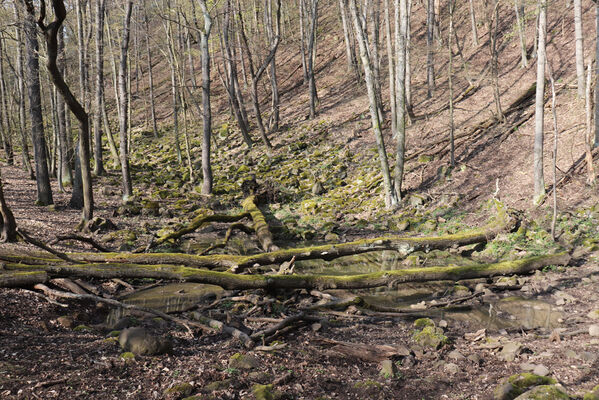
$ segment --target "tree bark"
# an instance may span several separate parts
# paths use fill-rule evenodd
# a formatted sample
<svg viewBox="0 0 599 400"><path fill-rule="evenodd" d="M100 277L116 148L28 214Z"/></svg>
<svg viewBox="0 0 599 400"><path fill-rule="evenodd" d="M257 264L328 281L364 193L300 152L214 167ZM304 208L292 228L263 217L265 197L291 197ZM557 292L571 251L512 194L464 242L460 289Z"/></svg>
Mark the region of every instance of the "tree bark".
<svg viewBox="0 0 599 400"><path fill-rule="evenodd" d="M0 61L0 133L2 142L2 146L6 156L7 164L12 165L14 164L14 151L12 145L10 123L8 115L6 111L6 90L5 85L4 62L4 41L0 38L0 57L3 57Z"/></svg>
<svg viewBox="0 0 599 400"><path fill-rule="evenodd" d="M5 200L3 190L3 185L0 176L0 242L16 242L17 240L16 223L12 212L8 206Z"/></svg>
<svg viewBox="0 0 599 400"><path fill-rule="evenodd" d="M426 23L427 32L426 37L427 69L427 97L432 98L435 87L434 64L433 46L434 24L434 15L435 17L434 8L434 0L427 0L427 4L426 15L427 16Z"/></svg>
<svg viewBox="0 0 599 400"><path fill-rule="evenodd" d="M33 15L29 14L25 15L26 51L27 80L29 103L29 112L31 120L31 127L32 143L34 148L35 172L37 187L37 199L36 204L41 205L48 205L53 204L52 192L50 184L50 179L48 169L48 161L42 113L40 80L39 75L39 46L37 38L36 25Z"/></svg>
<svg viewBox="0 0 599 400"><path fill-rule="evenodd" d="M156 118L155 103L154 89L153 74L153 66L150 42L150 35L149 20L147 10L147 6L144 0L143 4L144 10L144 22L146 38L146 51L148 66L148 84L149 96L150 114L154 138L158 138L158 131Z"/></svg>
<svg viewBox="0 0 599 400"><path fill-rule="evenodd" d="M521 54L521 67L524 68L528 66L528 59L526 43L525 30L524 31L525 24L524 3L520 3L524 0L514 0L514 6L516 17L516 21L519 38L520 42Z"/></svg>
<svg viewBox="0 0 599 400"><path fill-rule="evenodd" d="M309 0L310 8L309 16L310 18L310 24L307 54L308 59L307 66L308 79L310 99L309 101L310 109L310 119L314 119L316 115L317 91L315 81L314 65L316 50L315 51L316 30L318 19L318 0Z"/></svg>
<svg viewBox="0 0 599 400"><path fill-rule="evenodd" d="M210 59L209 38L212 27L212 19L209 13L205 0L199 0L200 7L204 18L204 29L200 32L201 40L202 83L203 127L202 156L202 169L203 175L202 194L212 194L213 178L211 166L211 129L210 76Z"/></svg>
<svg viewBox="0 0 599 400"><path fill-rule="evenodd" d="M406 107L406 82L405 77L406 73L407 49L407 37L408 21L407 0L396 0L394 5L398 8L395 12L396 19L396 56L397 64L396 71L397 129L396 138L397 142L396 149L396 162L394 174L394 190L398 201L402 200L402 187L404 170L405 154L405 149Z"/></svg>
<svg viewBox="0 0 599 400"><path fill-rule="evenodd" d="M472 40L473 46L478 46L478 36L476 18L474 7L473 0L469 0L470 17L472 36Z"/></svg>
<svg viewBox="0 0 599 400"><path fill-rule="evenodd" d="M574 14L576 50L576 64L578 97L582 99L585 97L585 84L584 61L584 46L582 24L582 11L581 0L574 0Z"/></svg>

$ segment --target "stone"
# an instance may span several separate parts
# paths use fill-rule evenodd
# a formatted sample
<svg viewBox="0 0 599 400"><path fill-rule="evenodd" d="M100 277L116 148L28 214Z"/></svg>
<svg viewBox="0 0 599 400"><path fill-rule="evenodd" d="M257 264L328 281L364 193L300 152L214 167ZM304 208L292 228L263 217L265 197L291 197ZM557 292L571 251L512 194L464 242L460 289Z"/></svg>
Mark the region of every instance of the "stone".
<svg viewBox="0 0 599 400"><path fill-rule="evenodd" d="M272 381L273 377L269 374L265 372L257 371L253 371L248 374L248 379L252 382L263 384L267 384L268 382Z"/></svg>
<svg viewBox="0 0 599 400"><path fill-rule="evenodd" d="M541 365L537 365L533 370L532 373L541 376L545 376L549 375L550 371L545 365L539 364Z"/></svg>
<svg viewBox="0 0 599 400"><path fill-rule="evenodd" d="M442 328L447 328L448 324L449 323L445 320L440 320L438 324L439 327Z"/></svg>
<svg viewBox="0 0 599 400"><path fill-rule="evenodd" d="M483 360L480 356L480 355L476 353L472 353L467 356L467 359L475 364L480 366L482 364Z"/></svg>
<svg viewBox="0 0 599 400"><path fill-rule="evenodd" d="M173 343L169 339L152 335L145 328L134 327L136 328L129 328L122 331L119 336L119 343L122 349L133 353L137 355L158 355L172 352Z"/></svg>
<svg viewBox="0 0 599 400"><path fill-rule="evenodd" d="M499 354L499 358L505 361L509 362L514 361L517 355L519 355L522 349L522 344L518 342L508 342L503 345L503 348Z"/></svg>
<svg viewBox="0 0 599 400"><path fill-rule="evenodd" d="M594 310L590 311L587 315L588 318L596 320L599 320L599 309Z"/></svg>
<svg viewBox="0 0 599 400"><path fill-rule="evenodd" d="M388 360L383 360L380 364L380 368L379 375L385 378L386 379L390 379L396 377L398 370L397 372L397 367L395 363L391 360L387 359Z"/></svg>
<svg viewBox="0 0 599 400"><path fill-rule="evenodd" d="M522 363L521 365L520 363L520 368L524 371L533 371L537 366L537 365L530 363Z"/></svg>
<svg viewBox="0 0 599 400"><path fill-rule="evenodd" d="M228 367L243 370L247 370L254 369L260 366L261 362L253 355L247 354L235 353L229 360Z"/></svg>
<svg viewBox="0 0 599 400"><path fill-rule="evenodd" d="M465 359L465 356L463 354L456 350L452 350L447 356L449 358L455 360L461 360Z"/></svg>
<svg viewBox="0 0 599 400"><path fill-rule="evenodd" d="M448 342L448 338L444 334L443 329L433 326L426 326L421 331L417 332L413 335L413 339L422 347L429 347L435 349L439 348Z"/></svg>
<svg viewBox="0 0 599 400"><path fill-rule="evenodd" d="M432 319L428 318L418 318L420 319L416 319L413 324L416 328L423 328L429 326L435 326L435 325Z"/></svg>
<svg viewBox="0 0 599 400"><path fill-rule="evenodd" d="M316 181L313 185L311 189L312 194L316 196L322 195L325 191L323 186L321 182L320 181Z"/></svg>
<svg viewBox="0 0 599 400"><path fill-rule="evenodd" d="M590 336L599 336L599 324L594 324L589 326L589 332Z"/></svg>
<svg viewBox="0 0 599 400"><path fill-rule="evenodd" d="M494 390L494 400L512 400L514 399L534 386L545 385L552 385L557 383L554 379L547 377L543 377L531 373L526 372L514 375L513 375L508 378L503 380Z"/></svg>
<svg viewBox="0 0 599 400"><path fill-rule="evenodd" d="M178 398L190 396L193 391L194 387L189 383L184 383L186 382L182 383L176 384L169 388L164 391L164 394L168 396L169 395L173 395L177 397Z"/></svg>
<svg viewBox="0 0 599 400"><path fill-rule="evenodd" d="M264 385L258 384L256 384L252 386L252 395L253 393L255 399L258 400L273 400L275 399L275 395L273 392L273 386L272 384Z"/></svg>
<svg viewBox="0 0 599 400"><path fill-rule="evenodd" d="M100 217L95 217L87 223L87 227L91 232L96 233L103 233L117 229L117 227L111 220Z"/></svg>
<svg viewBox="0 0 599 400"><path fill-rule="evenodd" d="M459 368L455 363L446 363L443 368L444 372L446 372L453 375L459 372L460 369Z"/></svg>
<svg viewBox="0 0 599 400"><path fill-rule="evenodd" d="M596 353L586 351L580 354L580 356L581 360L589 362L593 362L597 360L598 357Z"/></svg>
<svg viewBox="0 0 599 400"><path fill-rule="evenodd" d="M568 400L572 398L563 390L563 388L557 385L539 385L524 393L516 397L515 400Z"/></svg>
<svg viewBox="0 0 599 400"><path fill-rule="evenodd" d="M59 325L66 329L72 329L74 326L74 319L68 316L60 316L62 317L58 317L56 321Z"/></svg>
<svg viewBox="0 0 599 400"><path fill-rule="evenodd" d="M339 240L339 235L336 234L332 232L330 232L326 234L324 238L326 242L338 242Z"/></svg>
<svg viewBox="0 0 599 400"><path fill-rule="evenodd" d="M475 287L475 292L482 292L486 289L487 285L483 283L477 283Z"/></svg>
<svg viewBox="0 0 599 400"><path fill-rule="evenodd" d="M231 385L232 382L231 379L224 379L224 380L212 382L205 386L202 390L206 392L210 392L215 391L228 389Z"/></svg>

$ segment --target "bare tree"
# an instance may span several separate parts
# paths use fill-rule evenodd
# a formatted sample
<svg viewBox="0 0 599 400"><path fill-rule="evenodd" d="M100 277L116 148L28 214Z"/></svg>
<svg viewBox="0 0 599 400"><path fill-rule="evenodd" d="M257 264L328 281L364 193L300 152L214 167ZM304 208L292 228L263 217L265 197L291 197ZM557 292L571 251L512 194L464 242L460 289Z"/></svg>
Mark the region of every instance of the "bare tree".
<svg viewBox="0 0 599 400"><path fill-rule="evenodd" d="M42 113L41 92L39 73L39 46L37 38L36 22L32 14L28 13L25 17L26 49L27 80L29 104L29 113L31 121L31 128L32 142L34 150L35 168L35 172L37 187L37 199L36 204L43 205L48 205L53 204L52 192L50 184L50 179L48 169L48 161Z"/></svg>
<svg viewBox="0 0 599 400"><path fill-rule="evenodd" d="M533 170L534 172L534 203L538 205L546 193L545 188L543 168L543 152L544 122L544 100L545 78L545 66L546 58L545 54L546 32L546 13L547 5L546 0L539 0L539 17L537 55L537 76L535 106L535 125Z"/></svg>
<svg viewBox="0 0 599 400"><path fill-rule="evenodd" d="M204 20L204 29L200 31L201 43L202 81L203 129L202 154L202 169L203 175L202 194L208 194L212 193L213 182L213 178L211 166L211 154L210 150L211 140L211 124L210 83L210 51L208 42L212 27L212 19L208 10L205 0L199 0L200 6Z"/></svg>
<svg viewBox="0 0 599 400"><path fill-rule="evenodd" d="M576 51L576 64L578 96L581 99L585 97L584 51L584 46L582 24L582 11L581 0L574 0L574 12Z"/></svg>
<svg viewBox="0 0 599 400"><path fill-rule="evenodd" d="M364 28L356 4L356 0L349 0L349 7L355 30L359 47L362 63L364 70L364 76L367 89L372 127L374 131L382 174L385 193L385 203L388 208L394 207L398 204L399 200L393 186L389 169L388 159L382 134L376 97L376 87L373 80L374 78L368 51L368 39L364 31Z"/></svg>
<svg viewBox="0 0 599 400"><path fill-rule="evenodd" d="M310 23L309 30L308 46L307 50L308 58L307 69L309 89L310 99L309 103L310 107L310 119L314 119L316 115L317 91L315 81L314 65L316 52L316 32L318 20L318 0L309 0L309 19Z"/></svg>
<svg viewBox="0 0 599 400"><path fill-rule="evenodd" d="M5 84L4 67L3 65L4 61L3 52L4 54L3 46L4 42L2 38L0 38L0 133L2 142L2 146L6 156L6 161L11 166L14 162L14 152L13 150L10 132L10 123L8 115L6 111L6 93Z"/></svg>
<svg viewBox="0 0 599 400"><path fill-rule="evenodd" d="M47 67L53 82L55 86L62 96L71 111L77 118L80 126L79 139L79 159L80 163L82 180L84 203L82 219L82 225L93 218L93 196L90 165L89 144L89 127L88 116L85 110L74 96L65 82L56 62L58 51L58 33L66 17L66 11L63 0L52 0L52 5L54 12L54 21L47 25L45 24L46 14L45 0L40 0L40 15L38 20L38 24L45 36L48 56L47 63ZM35 10L32 0L25 0L28 14L35 15Z"/></svg>
<svg viewBox="0 0 599 400"><path fill-rule="evenodd" d="M94 173L98 176L105 174L103 158L102 139L102 113L104 97L104 42L103 38L104 30L105 0L97 0L96 5L96 34L95 38L96 50L96 81L94 127L94 137L95 141L94 154Z"/></svg>
<svg viewBox="0 0 599 400"><path fill-rule="evenodd" d="M528 57L527 52L525 30L524 31L525 24L525 20L524 5L523 0L514 0L514 8L516 16L516 21L521 51L521 67L524 68L528 66Z"/></svg>
<svg viewBox="0 0 599 400"><path fill-rule="evenodd" d="M406 117L406 64L407 60L408 12L407 0L395 0L396 34L396 59L397 63L396 70L396 95L397 105L396 109L397 115L397 133L394 135L397 141L396 150L396 162L394 174L394 189L396 197L399 202L402 198L402 189L405 159Z"/></svg>
<svg viewBox="0 0 599 400"><path fill-rule="evenodd" d="M433 44L434 24L434 0L427 0L427 6L426 10L427 22L426 26L427 30L426 38L427 68L427 96L428 98L432 97L435 87L434 64Z"/></svg>
<svg viewBox="0 0 599 400"><path fill-rule="evenodd" d="M127 70L127 60L129 47L130 25L133 1L129 0L126 5L121 45L121 57L119 65L118 80L119 95L120 99L119 103L120 107L119 133L120 145L120 160L122 176L123 198L124 201L128 200L133 194L132 184L129 165L128 133L128 105Z"/></svg>
<svg viewBox="0 0 599 400"><path fill-rule="evenodd" d="M477 25L475 12L474 7L473 0L469 0L470 20L471 23L472 39L473 46L478 46L478 38Z"/></svg>
<svg viewBox="0 0 599 400"><path fill-rule="evenodd" d="M592 129L593 131L592 120L593 116L592 111L591 83L592 77L591 71L592 67L592 63L589 63L587 71L587 78L585 94L586 129L585 132L585 158L587 166L587 184L594 186L596 183L596 178L594 169L592 152L593 140Z"/></svg>
<svg viewBox="0 0 599 400"><path fill-rule="evenodd" d="M12 212L8 206L4 197L3 189L3 185L0 176L0 242L16 242L17 240L16 223Z"/></svg>

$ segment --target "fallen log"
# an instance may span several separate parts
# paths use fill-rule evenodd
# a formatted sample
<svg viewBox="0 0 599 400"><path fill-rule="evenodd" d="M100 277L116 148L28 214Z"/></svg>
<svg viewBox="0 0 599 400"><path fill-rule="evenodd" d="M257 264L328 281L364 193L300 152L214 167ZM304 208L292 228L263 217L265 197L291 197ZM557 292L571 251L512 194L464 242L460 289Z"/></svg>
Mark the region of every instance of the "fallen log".
<svg viewBox="0 0 599 400"><path fill-rule="evenodd" d="M572 257L566 252L555 254L531 257L521 259L488 264L481 264L465 266L446 266L411 268L354 275L331 276L327 275L240 275L228 272L221 272L171 265L151 265L108 263L89 264L29 265L9 263L5 264L5 269L9 271L29 272L34 271L45 271L50 278L71 277L82 277L108 279L117 278L145 278L164 279L217 285L227 289L356 289L389 286L409 282L417 282L443 280L458 280L528 273L549 265L567 265Z"/></svg>
<svg viewBox="0 0 599 400"><path fill-rule="evenodd" d="M416 251L440 250L452 247L487 242L503 231L509 231L515 226L516 220L510 216L504 206L496 202L498 212L494 219L482 228L474 229L455 234L438 236L409 237L398 235L392 235L359 240L345 243L337 243L306 247L285 249L251 255L212 255L204 256L176 253L67 253L68 257L79 262L96 263L121 263L128 264L161 265L169 264L189 267L213 269L218 268L227 269L231 272L240 272L252 266L279 264L295 257L297 261L313 259L321 259L329 261L341 257L375 251L394 250L404 257ZM34 251L16 252L4 247L0 251L0 260L10 263L20 263L32 265L57 265L63 261L49 254Z"/></svg>
<svg viewBox="0 0 599 400"><path fill-rule="evenodd" d="M42 271L28 270L30 271L21 271L17 270L15 271L0 271L0 287L10 288L11 287L22 287L20 288L29 287L35 285L35 284L47 282L49 278L46 272Z"/></svg>
<svg viewBox="0 0 599 400"><path fill-rule="evenodd" d="M273 243L273 237L263 214L257 206L255 202L255 196L252 195L246 198L242 203L243 208L246 213L250 214L253 222L253 228L263 249L267 252L275 251L280 249Z"/></svg>

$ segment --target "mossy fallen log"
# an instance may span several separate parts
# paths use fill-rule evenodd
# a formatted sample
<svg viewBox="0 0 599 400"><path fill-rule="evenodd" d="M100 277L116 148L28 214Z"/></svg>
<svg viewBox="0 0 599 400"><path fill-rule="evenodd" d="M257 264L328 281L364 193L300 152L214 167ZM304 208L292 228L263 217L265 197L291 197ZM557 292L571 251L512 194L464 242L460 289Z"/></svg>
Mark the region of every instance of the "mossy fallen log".
<svg viewBox="0 0 599 400"><path fill-rule="evenodd" d="M452 247L484 242L492 239L501 232L511 230L516 222L500 203L496 203L498 212L495 218L482 228L473 229L458 233L440 236L409 237L398 235L392 235L366 239L362 239L345 243L336 243L305 247L284 249L251 255L209 255L203 256L175 253L66 253L69 257L80 262L97 263L118 263L156 265L171 264L191 267L213 269L228 269L232 272L239 272L255 265L264 265L279 264L295 257L297 261L313 259L333 260L339 257L375 251L392 250L398 252L399 256L404 257L416 251L423 251L440 250ZM19 252L3 247L0 251L0 260L7 262L30 264L34 265L61 264L61 260L47 253L36 251Z"/></svg>
<svg viewBox="0 0 599 400"><path fill-rule="evenodd" d="M17 270L13 271L0 271L0 287L21 287L21 288L33 286L36 284L45 282L49 279L47 273L43 271L27 270L24 271Z"/></svg>
<svg viewBox="0 0 599 400"><path fill-rule="evenodd" d="M253 228L263 249L267 252L275 251L280 249L273 243L273 237L265 218L262 212L257 206L255 202L255 196L252 195L246 198L242 203L243 210L250 214L253 222Z"/></svg>
<svg viewBox="0 0 599 400"><path fill-rule="evenodd" d="M228 289L353 289L370 288L412 282L447 280L457 280L527 273L549 265L567 265L571 256L564 252L555 254L532 257L496 263L465 266L448 266L412 268L355 275L336 276L320 275L240 275L228 272L221 272L171 265L147 265L114 263L48 265L5 264L5 269L12 271L45 271L50 278L65 277L80 277L110 279L115 278L150 278L212 284Z"/></svg>

